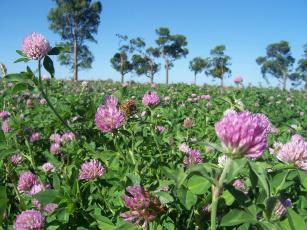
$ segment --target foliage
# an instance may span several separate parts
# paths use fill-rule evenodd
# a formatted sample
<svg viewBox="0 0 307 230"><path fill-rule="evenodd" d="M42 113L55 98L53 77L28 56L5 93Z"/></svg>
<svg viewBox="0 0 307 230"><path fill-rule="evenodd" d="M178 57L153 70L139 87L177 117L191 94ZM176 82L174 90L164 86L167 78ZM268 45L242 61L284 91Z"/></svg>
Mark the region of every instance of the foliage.
<svg viewBox="0 0 307 230"><path fill-rule="evenodd" d="M163 58L165 64L166 76L166 83L167 85L169 80L168 78L168 74L169 68L173 67L173 62L176 60L186 56L188 54L188 50L186 47L188 43L186 38L184 35L178 34L173 35L171 34L169 29L165 27L160 27L160 28L156 30L156 35L157 33L158 37L156 41L157 46L158 44L159 56Z"/></svg>
<svg viewBox="0 0 307 230"><path fill-rule="evenodd" d="M208 59L204 59L200 57L196 57L190 61L189 66L190 70L194 72L194 84L196 84L196 75L199 74L205 70L205 69L209 64L209 63Z"/></svg>
<svg viewBox="0 0 307 230"><path fill-rule="evenodd" d="M266 49L266 56L264 57L258 57L256 60L257 64L261 66L261 73L265 79L267 74L271 75L278 79L281 79L283 84L283 89L286 89L287 80L291 75L292 68L295 61L291 54L291 50L288 42L286 41L281 41L278 43L276 43L268 45ZM292 78L294 81L295 79L294 74Z"/></svg>
<svg viewBox="0 0 307 230"><path fill-rule="evenodd" d="M100 20L100 14L102 10L102 4L98 1L93 2L90 0L54 0L57 6L49 11L48 19L50 23L50 29L59 35L64 42L58 45L66 48L70 53L63 53L59 58L61 64L70 66L70 67L74 72L74 80L78 80L78 68L85 69L90 68L94 58L88 47L85 43L86 41L97 42L93 35L97 33Z"/></svg>
<svg viewBox="0 0 307 230"><path fill-rule="evenodd" d="M144 40L140 38L136 38L138 39L132 39L131 42L134 46L138 53L134 54L132 57L132 63L135 73L140 76L140 75L144 75L148 78L149 78L151 83L153 83L155 74L159 71L160 66L159 64L155 62L155 56L156 58L159 54L159 50L156 48L150 47L148 48L144 51L146 44Z"/></svg>

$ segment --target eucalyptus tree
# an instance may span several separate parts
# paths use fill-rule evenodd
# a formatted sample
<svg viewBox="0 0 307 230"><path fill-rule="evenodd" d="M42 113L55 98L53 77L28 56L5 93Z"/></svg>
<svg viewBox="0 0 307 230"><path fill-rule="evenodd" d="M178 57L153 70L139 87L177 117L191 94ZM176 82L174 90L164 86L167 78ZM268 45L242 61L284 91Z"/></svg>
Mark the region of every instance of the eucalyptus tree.
<svg viewBox="0 0 307 230"><path fill-rule="evenodd" d="M100 21L100 14L102 10L102 6L99 1L85 0L52 0L55 2L56 6L49 11L48 18L50 24L49 26L51 30L60 35L63 42L58 44L70 52L62 52L59 57L60 64L70 66L74 73L74 80L78 80L78 68L85 69L91 68L94 57L89 48L85 43L86 41L97 42L94 37L94 34L97 34Z"/></svg>
<svg viewBox="0 0 307 230"><path fill-rule="evenodd" d="M279 41L281 42L271 44L267 46L266 51L266 56L260 57L256 59L257 64L261 66L261 72L264 78L267 80L267 75L270 75L278 79L282 84L284 91L287 85L287 81L290 77L290 80L294 80L298 77L293 70L293 66L295 61L294 57L291 54L291 49L287 41Z"/></svg>
<svg viewBox="0 0 307 230"><path fill-rule="evenodd" d="M158 46L159 53L159 57L163 57L166 74L166 84L168 84L169 80L169 70L173 65L174 61L181 58L186 56L188 54L188 50L186 47L188 43L186 38L184 35L178 34L173 35L171 34L169 29L165 27L161 27L155 31L158 36L157 40L156 38L156 43Z"/></svg>
<svg viewBox="0 0 307 230"><path fill-rule="evenodd" d="M297 76L294 80L292 77L291 81L292 80L304 81L305 83L305 88L307 88L307 44L305 44L304 47L304 53L301 59L299 59L298 64L296 70ZM293 75L289 77L291 78Z"/></svg>
<svg viewBox="0 0 307 230"><path fill-rule="evenodd" d="M132 42L134 49L138 52L132 56L133 69L138 76L144 75L151 80L149 81L153 84L155 75L159 70L160 66L155 60L159 55L159 50L156 48L150 47L146 49L145 50L146 45L145 41L140 38L136 38L138 39L131 39L131 44Z"/></svg>
<svg viewBox="0 0 307 230"><path fill-rule="evenodd" d="M196 82L197 74L199 74L204 71L207 66L209 66L209 62L208 59L204 59L200 57L196 57L192 59L189 64L189 67L192 72L194 72L194 83L196 86Z"/></svg>
<svg viewBox="0 0 307 230"><path fill-rule="evenodd" d="M224 80L225 76L229 77L231 73L230 67L231 63L230 60L231 60L230 56L226 55L225 52L226 48L225 45L218 45L211 50L210 53L211 56L208 58L209 64L205 66L205 71L207 75L210 75L214 78L219 78L221 82L221 93L225 92L224 91Z"/></svg>
<svg viewBox="0 0 307 230"><path fill-rule="evenodd" d="M124 35L116 34L116 35L119 39L119 47L118 52L116 52L110 61L113 68L120 73L121 77L121 83L124 83L124 79L125 75L133 70L133 65L130 59L130 53L132 52L130 44L128 40L128 36Z"/></svg>

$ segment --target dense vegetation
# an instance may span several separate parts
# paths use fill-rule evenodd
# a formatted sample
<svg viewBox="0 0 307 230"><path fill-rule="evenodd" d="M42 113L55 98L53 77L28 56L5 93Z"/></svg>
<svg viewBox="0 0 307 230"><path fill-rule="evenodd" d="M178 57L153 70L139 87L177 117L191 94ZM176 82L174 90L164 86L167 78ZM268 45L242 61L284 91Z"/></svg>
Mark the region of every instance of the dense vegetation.
<svg viewBox="0 0 307 230"><path fill-rule="evenodd" d="M275 130L269 137L269 147L272 148L274 142L287 143L293 134L306 135L306 94L299 91L288 92L275 89L253 88L227 88L222 97L218 88L213 86L167 85L152 85L135 84L125 85L109 82L67 82L51 80L42 81L48 97L60 115L75 132L75 137L61 142L57 153L50 147L56 142L48 138L55 133L62 135L69 131L52 112L41 94L36 88L24 89L19 81L8 75L14 84L5 79L1 83L1 109L10 113L8 120L9 127L0 132L1 145L0 168L1 221L3 229L10 229L15 220L16 215L27 209L39 209L33 200L38 200L41 207L50 203L55 203L57 208L48 214L44 211L46 229L132 229L136 226L124 221L121 215L127 211L123 198L128 186L140 185L146 189L155 203L150 212L154 212L154 218L149 223L150 229L208 229L210 225L210 210L203 208L211 203L211 185L224 168L218 166L218 157L222 155L220 145L214 129L214 124L221 119L226 109L246 110L267 115ZM218 223L226 229L299 229L306 220L307 199L306 172L292 165L281 162L267 149L261 158L249 162L244 158L238 159L228 175L218 208ZM111 132L104 133L97 129L94 118L97 109L105 100L108 95L115 95L119 100L122 110L127 111L123 126ZM80 167L85 162L93 159L99 160L105 169L103 176L90 180L78 180ZM32 172L44 186L41 191L32 195L18 190L20 175L26 171ZM273 199L291 199L293 206L289 208L286 215L273 217L271 204ZM200 152L201 162L187 164L187 154L180 152L179 148L183 143ZM144 93L152 89L157 92L161 101L156 107L143 106L142 101ZM135 109L122 105L129 99L135 100ZM245 187L234 187L233 182L240 177ZM54 168L48 171L42 169L42 165L47 162L51 163ZM21 156L19 160L12 160L17 153ZM39 137L35 139L34 133L39 133Z"/></svg>

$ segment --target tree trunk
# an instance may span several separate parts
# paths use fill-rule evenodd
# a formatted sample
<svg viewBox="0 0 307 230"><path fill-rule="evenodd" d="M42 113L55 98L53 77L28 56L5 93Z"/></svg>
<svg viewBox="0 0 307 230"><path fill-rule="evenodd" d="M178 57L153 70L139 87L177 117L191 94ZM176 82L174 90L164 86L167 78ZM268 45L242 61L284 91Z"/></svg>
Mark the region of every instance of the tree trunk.
<svg viewBox="0 0 307 230"><path fill-rule="evenodd" d="M121 62L120 66L121 80L122 85L124 82L124 72L123 68L124 62L123 64L124 61L121 53L120 56Z"/></svg>
<svg viewBox="0 0 307 230"><path fill-rule="evenodd" d="M285 75L283 79L283 90L286 90L287 82L287 75Z"/></svg>
<svg viewBox="0 0 307 230"><path fill-rule="evenodd" d="M74 48L74 81L78 81L78 54L77 37L77 28L78 22L76 18L74 18L74 25L73 36L74 42L73 46L74 44L73 50Z"/></svg>
<svg viewBox="0 0 307 230"><path fill-rule="evenodd" d="M196 86L196 73L194 73L194 83Z"/></svg>
<svg viewBox="0 0 307 230"><path fill-rule="evenodd" d="M166 84L170 83L169 82L169 78L168 74L169 68L169 62L166 58L165 62L165 66L166 76Z"/></svg>
<svg viewBox="0 0 307 230"><path fill-rule="evenodd" d="M78 51L76 38L75 37L74 46L74 81L78 81Z"/></svg>
<svg viewBox="0 0 307 230"><path fill-rule="evenodd" d="M223 94L224 96L224 80L223 82L224 78L223 80L224 74L223 68L222 67L221 80L221 91L220 91L222 96Z"/></svg>
<svg viewBox="0 0 307 230"><path fill-rule="evenodd" d="M123 85L124 81L124 75L125 74L121 73L121 82Z"/></svg>

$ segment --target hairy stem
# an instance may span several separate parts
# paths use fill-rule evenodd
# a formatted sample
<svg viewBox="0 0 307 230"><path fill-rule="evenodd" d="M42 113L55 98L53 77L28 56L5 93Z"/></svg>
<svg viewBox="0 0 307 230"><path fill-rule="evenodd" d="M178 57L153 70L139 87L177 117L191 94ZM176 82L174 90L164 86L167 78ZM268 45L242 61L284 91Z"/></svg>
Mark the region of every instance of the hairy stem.
<svg viewBox="0 0 307 230"><path fill-rule="evenodd" d="M216 219L218 203L219 197L221 193L223 188L223 184L227 174L229 172L231 164L232 164L232 159L228 157L222 173L216 185L212 185L212 195L211 214L211 230L216 230L217 228Z"/></svg>

